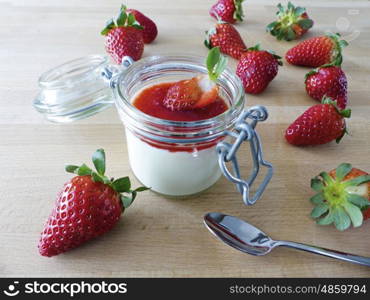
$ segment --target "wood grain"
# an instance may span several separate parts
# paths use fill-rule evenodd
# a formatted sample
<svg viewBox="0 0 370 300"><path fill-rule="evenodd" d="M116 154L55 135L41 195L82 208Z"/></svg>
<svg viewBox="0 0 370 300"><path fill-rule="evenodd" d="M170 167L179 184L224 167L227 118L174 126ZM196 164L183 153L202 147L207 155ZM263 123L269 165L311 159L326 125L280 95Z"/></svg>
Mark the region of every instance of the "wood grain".
<svg viewBox="0 0 370 300"><path fill-rule="evenodd" d="M224 179L202 194L182 199L167 198L151 192L144 192L113 231L83 247L51 259L41 257L37 251L37 243L43 224L51 210L56 193L70 176L63 171L63 164L88 161L92 152L100 146L106 149L109 169L112 176L127 174L131 175L122 125L113 107L89 119L68 124L53 124L48 122L32 108L32 102L37 92L37 78L44 71L67 60L95 53L104 53L103 38L98 34L107 19L116 13L121 1L73 0L43 1L37 0L0 0L0 83L0 163L0 276L110 276L227 277L302 276L307 277L370 276L368 268L285 249L278 249L265 257L253 257L238 252L217 241L202 225L202 216L209 211L218 211L244 218L277 238L305 242L370 256L369 221L361 228L340 232L331 227L319 227L309 217L311 206L308 199L312 194L309 187L309 179L322 170L333 168L345 160L370 171L369 92L370 3L366 1L294 1L307 7L309 14L315 21L314 27L306 37L322 34L328 30L341 32L352 43L344 52L344 69L349 79L349 99L354 114L349 123L351 135L344 138L340 146L333 143L313 148L294 148L284 142L283 133L288 124L314 102L305 93L302 79L307 69L285 65L265 92L258 96L247 96L247 106L259 104L267 106L270 113L269 120L258 128L264 144L265 156L275 165L276 173L262 199L252 207L245 207L235 189ZM174 1L156 0L128 1L130 5L151 16L158 24L159 36L154 44L146 46L144 55L173 53L206 54L206 49L202 46L203 32L215 23L207 14L212 1L180 0ZM295 42L278 42L265 33L264 27L274 18L276 1L248 0L245 5L246 19L238 28L249 47L260 41L265 49L272 49L282 56ZM248 168L248 156L245 148L241 160L243 171Z"/></svg>

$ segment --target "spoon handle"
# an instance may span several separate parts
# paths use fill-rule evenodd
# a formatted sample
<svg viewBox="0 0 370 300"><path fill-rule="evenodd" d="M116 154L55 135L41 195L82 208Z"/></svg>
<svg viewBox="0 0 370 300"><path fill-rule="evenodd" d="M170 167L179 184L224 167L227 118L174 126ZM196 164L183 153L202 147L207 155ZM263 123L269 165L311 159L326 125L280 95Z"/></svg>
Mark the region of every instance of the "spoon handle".
<svg viewBox="0 0 370 300"><path fill-rule="evenodd" d="M314 253L317 254L325 256L354 263L370 267L370 257L365 257L352 254L338 251L319 247L315 246L298 243L289 241L277 241L276 245L274 246L283 246L296 249Z"/></svg>

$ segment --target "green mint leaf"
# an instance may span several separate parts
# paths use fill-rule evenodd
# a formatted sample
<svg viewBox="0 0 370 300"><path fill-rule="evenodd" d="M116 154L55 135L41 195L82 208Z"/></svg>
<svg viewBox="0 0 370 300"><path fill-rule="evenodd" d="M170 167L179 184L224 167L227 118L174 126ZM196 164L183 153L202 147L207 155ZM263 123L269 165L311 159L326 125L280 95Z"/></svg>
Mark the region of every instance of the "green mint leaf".
<svg viewBox="0 0 370 300"><path fill-rule="evenodd" d="M97 171L100 175L104 175L105 171L105 153L103 149L100 149L96 150L92 157L92 160Z"/></svg>
<svg viewBox="0 0 370 300"><path fill-rule="evenodd" d="M347 202L343 204L344 210L346 211L350 218L354 227L360 227L363 221L363 215L360 209L356 206L348 202Z"/></svg>
<svg viewBox="0 0 370 300"><path fill-rule="evenodd" d="M79 168L75 170L75 173L79 175L80 176L91 175L92 173L92 169L87 166L86 164L82 164Z"/></svg>
<svg viewBox="0 0 370 300"><path fill-rule="evenodd" d="M71 173L76 173L76 171L79 167L80 166L72 165L66 165L65 167L65 171Z"/></svg>
<svg viewBox="0 0 370 300"><path fill-rule="evenodd" d="M339 165L336 170L336 179L340 181L352 170L352 165L348 163L343 163Z"/></svg>
<svg viewBox="0 0 370 300"><path fill-rule="evenodd" d="M321 216L329 210L329 206L325 203L322 203L313 208L313 209L311 213L311 217L313 218L317 218Z"/></svg>
<svg viewBox="0 0 370 300"><path fill-rule="evenodd" d="M220 58L220 48L218 47L213 47L209 52L206 60L206 64L208 72L211 73L213 72L215 66L218 62Z"/></svg>
<svg viewBox="0 0 370 300"><path fill-rule="evenodd" d="M221 54L220 49L219 47L213 47L209 52L206 60L206 64L208 72L209 77L212 81L216 81L219 76L224 70L225 69L227 64L227 60L226 57Z"/></svg>
<svg viewBox="0 0 370 300"><path fill-rule="evenodd" d="M112 184L113 189L120 193L124 192L128 192L129 191L131 187L131 183L129 177L121 177L123 178L116 179Z"/></svg>

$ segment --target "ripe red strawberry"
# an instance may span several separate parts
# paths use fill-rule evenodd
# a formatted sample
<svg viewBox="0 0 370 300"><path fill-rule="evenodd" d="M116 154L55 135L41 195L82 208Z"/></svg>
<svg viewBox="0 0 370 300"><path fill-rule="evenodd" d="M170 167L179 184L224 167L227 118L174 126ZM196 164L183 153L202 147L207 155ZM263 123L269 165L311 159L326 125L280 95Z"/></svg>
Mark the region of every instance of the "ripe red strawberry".
<svg viewBox="0 0 370 300"><path fill-rule="evenodd" d="M135 18L143 28L143 35L144 43L150 43L154 41L158 33L157 27L155 23L149 18L139 11L134 9L127 9L127 13L132 13L135 17Z"/></svg>
<svg viewBox="0 0 370 300"><path fill-rule="evenodd" d="M105 233L113 228L119 220L122 213L135 199L137 192L146 190L148 188L142 187L132 190L129 178L125 177L116 180L110 179L104 175L105 171L105 155L104 150L100 149L93 154L93 162L96 168L97 173L84 164L80 166L66 165L66 171L79 175L74 177L70 181L66 183L58 195L54 208L46 223L40 239L38 247L41 255L50 257L67 251L77 247L86 242Z"/></svg>
<svg viewBox="0 0 370 300"><path fill-rule="evenodd" d="M175 83L169 88L163 102L164 106L173 111L179 111L188 110L205 107L214 101L218 99L218 87L216 83L217 79L226 67L227 61L225 57L221 55L219 47L215 47L210 50L206 60L206 64L208 72L208 76L202 75L185 80L182 80Z"/></svg>
<svg viewBox="0 0 370 300"><path fill-rule="evenodd" d="M219 20L232 24L238 21L243 21L244 14L243 13L242 2L245 0L218 0L218 2L212 6L209 12L211 16Z"/></svg>
<svg viewBox="0 0 370 300"><path fill-rule="evenodd" d="M136 21L135 17L132 13L127 14L125 6L122 6L119 15L116 20L111 19L107 24L105 28L101 32L102 35L106 36L105 42L105 46L107 53L109 53L114 61L118 64L120 64L124 56L129 56L135 61L140 59L142 55L144 50L143 27Z"/></svg>
<svg viewBox="0 0 370 300"><path fill-rule="evenodd" d="M320 175L311 180L311 187L318 193L309 200L315 205L311 213L312 218L316 219L319 225L327 225L334 223L337 229L342 231L350 227L351 222L355 228L362 225L363 221L369 217L370 209L370 174L359 169L353 168L351 164L347 163L342 163L336 169L329 172L321 172Z"/></svg>
<svg viewBox="0 0 370 300"><path fill-rule="evenodd" d="M278 56L269 51L261 50L259 45L248 49L241 57L237 66L236 73L241 80L244 86L245 92L253 94L258 94L265 90L269 83L274 79L278 72L278 66L282 64L280 60L281 57Z"/></svg>
<svg viewBox="0 0 370 300"><path fill-rule="evenodd" d="M234 58L239 59L243 53L247 48L239 33L232 24L222 22L218 22L215 27L206 32L206 38L204 42L205 46L210 49L214 47L220 47L221 52Z"/></svg>
<svg viewBox="0 0 370 300"><path fill-rule="evenodd" d="M349 44L344 40L340 40L340 36L337 32L337 34L328 34L324 36L314 37L301 42L299 44L287 51L286 55L286 59L290 64L297 65L313 67L317 67L321 66L325 64L330 64L341 65L342 61L342 49Z"/></svg>
<svg viewBox="0 0 370 300"><path fill-rule="evenodd" d="M324 96L328 96L334 100L336 100L337 104L340 109L344 109L347 104L347 80L345 74L342 69L338 66L330 65L325 65L306 74L305 80L306 90L309 95L313 98L320 101Z"/></svg>
<svg viewBox="0 0 370 300"><path fill-rule="evenodd" d="M279 3L278 5L277 20L269 24L266 28L267 32L269 32L279 40L285 39L283 40L290 41L296 39L300 37L310 29L313 25L313 21L308 16L305 8L301 7L296 7L289 1L286 8Z"/></svg>
<svg viewBox="0 0 370 300"><path fill-rule="evenodd" d="M338 144L340 140L346 132L346 123L344 118L349 118L351 113L351 109L339 110L336 105L335 101L329 98L324 98L321 104L314 105L308 109L291 124L287 129L285 133L285 138L290 144L298 146L315 145L324 144L336 140Z"/></svg>

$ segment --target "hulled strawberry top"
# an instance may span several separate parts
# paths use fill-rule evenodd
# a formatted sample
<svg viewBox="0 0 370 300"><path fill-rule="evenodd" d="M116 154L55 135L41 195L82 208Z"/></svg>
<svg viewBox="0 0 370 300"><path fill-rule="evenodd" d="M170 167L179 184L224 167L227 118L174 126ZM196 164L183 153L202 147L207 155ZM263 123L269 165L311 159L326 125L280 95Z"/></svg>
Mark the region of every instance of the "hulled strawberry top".
<svg viewBox="0 0 370 300"><path fill-rule="evenodd" d="M311 180L311 187L318 193L310 199L315 206L311 213L312 218L316 219L318 224L323 225L328 225L334 223L335 227L341 231L349 228L351 224L355 227L360 226L365 218L369 215L370 204L369 200L370 194L370 175L364 171L354 168L348 163L344 163L339 165L336 169L328 173L323 171L316 177Z"/></svg>
<svg viewBox="0 0 370 300"><path fill-rule="evenodd" d="M287 7L285 7L279 3L278 5L277 20L269 24L266 29L269 32L279 40L283 40L290 41L298 38L308 31L313 25L313 21L309 18L306 12L306 9L302 7L296 7L289 1Z"/></svg>

